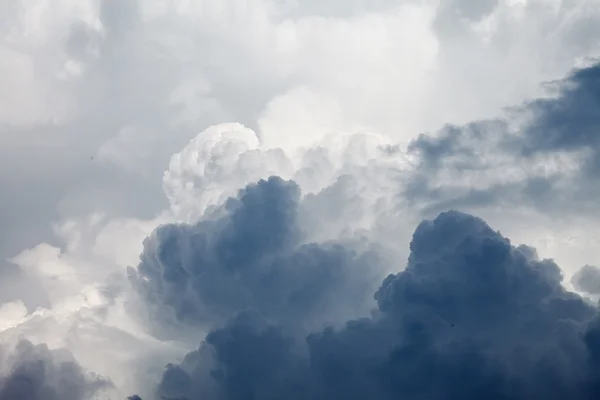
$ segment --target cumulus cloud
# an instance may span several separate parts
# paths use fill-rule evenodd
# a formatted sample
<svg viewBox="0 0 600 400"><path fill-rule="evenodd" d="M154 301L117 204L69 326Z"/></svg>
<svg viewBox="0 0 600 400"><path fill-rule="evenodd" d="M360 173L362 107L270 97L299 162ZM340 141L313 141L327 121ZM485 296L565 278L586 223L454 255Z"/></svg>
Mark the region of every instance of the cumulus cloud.
<svg viewBox="0 0 600 400"><path fill-rule="evenodd" d="M207 212L224 204L228 198L236 195L240 188L272 175L294 180L300 187L304 198L302 202L303 215L298 222L312 239L320 241L350 236L360 231L374 233L380 220L392 218L397 211L394 206L398 183L410 174L411 162L392 140L381 135L363 133L331 134L321 138L311 146L289 149L261 145L256 132L240 124L220 124L209 128L199 134L181 151L173 156L163 177L163 186L170 203L169 213L177 220L193 224Z"/></svg>
<svg viewBox="0 0 600 400"><path fill-rule="evenodd" d="M433 220L423 221L414 232L408 264L402 272L388 276L376 293L377 309L371 317L348 321L342 329L329 328L308 335L304 341L296 341L285 321L265 317L256 311L243 311L221 327L208 334L201 349L189 354L181 365L169 365L158 389L162 399L335 398L435 398L440 397L518 399L537 398L587 398L589 387L588 376L599 367L592 358L596 351L594 324L586 336L581 336L597 313L595 308L561 286L562 275L558 266L550 260L537 259L529 247L513 247L509 241L478 218L457 212L444 212Z"/></svg>
<svg viewBox="0 0 600 400"><path fill-rule="evenodd" d="M301 216L300 189L295 182L287 182L275 176L244 188L236 198L230 198L222 211L225 215L200 220L196 225L178 224L160 226L145 242L140 264L130 271L133 284L150 305L163 310L152 319L165 319L165 313L177 322L212 327L237 311L248 307L260 310L263 315L308 328L314 328L315 324L332 323L346 319L369 304L367 294L372 288L372 276L378 269L377 253L361 250L359 245L335 242L310 243L297 222Z"/></svg>
<svg viewBox="0 0 600 400"><path fill-rule="evenodd" d="M110 379L114 386L98 396L123 398L132 393L151 400L165 365L171 362L157 390L172 397L244 398L249 392L267 398L295 391L289 397L387 395L409 391L434 395L442 387L457 395L482 394L500 382L510 395L536 392L569 395L575 376L591 380L598 376L594 324L579 341L572 338L575 324L582 334L591 308L559 286L578 286L581 279L560 281L554 263L539 260L532 248L508 246L477 219L449 214L432 224L448 225L447 241L435 236L443 227L417 229L412 252L405 246L418 222L453 207L475 212L516 240L534 245L543 257L554 256L567 277L574 267L596 262L595 192L595 92L597 67L581 64L598 53L598 2L528 1L336 1L143 0L128 2L111 0L57 1L6 2L0 6L0 175L4 190L0 211L0 256L14 265L0 265L0 341L8 343L22 338L71 351L86 375L95 372ZM509 313L528 300L523 319L505 323L506 341L474 327L479 305ZM507 294L467 267L485 252L492 276L515 283L519 296L501 303ZM435 380L428 393L398 360L407 359ZM461 389L451 384L462 370L481 379L482 385ZM562 79L575 65L581 67L545 94L539 82ZM374 300L376 285L391 271L398 273L411 253L406 271L386 280ZM451 266L438 275L425 253ZM467 301L480 295L474 286L488 287L480 305ZM435 132L443 123L453 123L432 136L414 139L418 132ZM555 392L538 387L551 374ZM501 106L523 104L497 119ZM522 352L511 347L522 330ZM567 362L575 366L570 375L561 369ZM536 331L541 325L552 328L545 336ZM527 358L517 363L510 350ZM502 269L491 261L504 256ZM184 356L206 338L200 350ZM256 359L270 361L258 369ZM443 375L450 365L456 375ZM443 336L448 323L454 333ZM342 384L351 375L353 386Z"/></svg>
<svg viewBox="0 0 600 400"><path fill-rule="evenodd" d="M40 309L14 302L1 309L6 320L0 337L13 340L23 335L53 347L67 347L92 371L111 377L119 396L152 387L167 362L176 360L198 342L198 333L214 327L242 307L253 306L268 315L293 321L299 330L317 329L326 324L336 324L367 311L374 304L369 295L386 269L385 258L395 255L395 244L370 239L387 237L390 227L381 223L398 217L392 206L396 171L402 168L403 153L393 150L390 142L376 135L347 135L325 138L319 146L293 152L256 147L256 133L236 123L208 128L173 158L162 182L172 206L157 218L146 221L131 218L116 220L101 214L67 220L53 229L63 245L40 244L11 259L24 274L43 289L45 296ZM290 165L289 173L303 185L273 177L238 190L261 176L268 177L276 165ZM134 292L126 277L126 267L137 265L141 253L141 261L131 276ZM197 239L203 237L206 244L198 247ZM258 165L242 173L245 165ZM252 159L265 162L252 164Z"/></svg>
<svg viewBox="0 0 600 400"><path fill-rule="evenodd" d="M68 352L50 351L46 345L34 345L27 341L21 341L13 350L4 355L2 366L3 374L0 378L0 399L7 400L40 400L44 399L53 400L63 399L68 400L82 400L87 399L104 389L111 386L110 382L100 377L87 375L81 367Z"/></svg>

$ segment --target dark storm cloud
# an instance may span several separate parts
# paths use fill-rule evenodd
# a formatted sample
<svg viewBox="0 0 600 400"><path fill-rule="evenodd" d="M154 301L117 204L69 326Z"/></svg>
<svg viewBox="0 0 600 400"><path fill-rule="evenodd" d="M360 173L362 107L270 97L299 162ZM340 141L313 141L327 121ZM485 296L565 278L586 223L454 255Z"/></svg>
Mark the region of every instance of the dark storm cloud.
<svg viewBox="0 0 600 400"><path fill-rule="evenodd" d="M574 71L569 77L548 85L556 91L551 97L534 100L511 109L503 119L479 121L462 126L447 126L435 135L423 134L413 140L408 150L418 156L419 164L413 180L405 194L416 203L427 202L430 212L456 207L466 207L471 209L492 204L512 204L531 205L540 210L558 209L570 212L591 208L597 210L595 199L600 189L597 178L600 164L600 63ZM542 176L533 173L532 165L541 160L561 155L569 156L582 163L582 168L573 175L567 176L564 171L547 172ZM455 181L469 177L483 179L494 176L499 181L480 188L456 185ZM521 168L523 176L519 181L504 182L502 170L512 169ZM523 121L517 133L511 132L511 119ZM453 172L454 179L440 183L438 177ZM575 201L582 207L577 208L571 207Z"/></svg>
<svg viewBox="0 0 600 400"><path fill-rule="evenodd" d="M597 266L586 265L573 275L571 281L574 286L576 290L587 293L597 295L595 294L600 294L600 268L596 267Z"/></svg>
<svg viewBox="0 0 600 400"><path fill-rule="evenodd" d="M369 279L369 269L377 265L377 255L369 251L356 251L339 243L306 243L299 226L300 190L295 183L273 177L251 185L240 191L239 196L228 201L223 210L216 210L217 217L203 219L194 225L172 224L161 226L145 242L140 264L130 272L133 285L154 311L153 318L164 321L173 320L182 324L211 326L248 307L257 309L266 316L307 327L346 319L345 310L355 310L368 304L368 295L373 288Z"/></svg>
<svg viewBox="0 0 600 400"><path fill-rule="evenodd" d="M50 350L44 345L34 345L27 341L21 341L16 348L7 358L10 369L7 375L0 378L0 400L82 400L87 399L102 389L110 387L111 383L98 377L88 377L76 361L69 354Z"/></svg>
<svg viewBox="0 0 600 400"><path fill-rule="evenodd" d="M463 21L476 22L491 14L498 5L498 0L485 0L474 2L463 0L452 0L441 3L434 24L434 26L439 35L443 37L447 37L461 31L467 31Z"/></svg>
<svg viewBox="0 0 600 400"><path fill-rule="evenodd" d="M576 149L584 147L588 147L596 152L600 137L598 133L600 126L600 63L593 66L575 71L566 80L557 83L559 91L557 98L535 100L526 105L527 110L534 114L533 123L529 126L523 139L523 149L529 153L552 151L559 149Z"/></svg>
<svg viewBox="0 0 600 400"><path fill-rule="evenodd" d="M600 395L600 318L596 318L590 325L584 335L584 340L589 351L587 365L589 369L585 376L586 390L585 388L586 399L597 399Z"/></svg>
<svg viewBox="0 0 600 400"><path fill-rule="evenodd" d="M530 122L526 123L519 135L511 136L507 135L508 125L504 120L491 120L474 122L464 126L447 126L434 136L422 134L410 144L409 150L419 153L425 165L435 166L453 157L473 167L479 165L471 165L473 161L484 162L477 155L477 144L493 137L500 137L505 151L519 151L519 154L530 156L539 153L563 150L578 150L585 147L597 153L597 147L600 137L597 133L600 128L600 63L574 71L570 76L563 80L551 83L556 92L553 97L534 100L511 110L512 115L529 114ZM468 166L459 164L457 166L466 168Z"/></svg>
<svg viewBox="0 0 600 400"><path fill-rule="evenodd" d="M553 261L538 259L535 250L526 246L517 247L478 218L457 212L444 212L433 220L423 221L414 232L408 264L403 271L386 278L375 295L378 306L370 317L350 321L341 329L328 328L308 335L305 341L297 340L286 322L264 317L257 311L243 311L209 334L200 349L189 354L181 365L169 365L158 388L159 398L172 400L221 399L430 399L586 399L598 394L595 379L600 376L600 324L590 323L598 313L595 308L561 286L561 271Z"/></svg>

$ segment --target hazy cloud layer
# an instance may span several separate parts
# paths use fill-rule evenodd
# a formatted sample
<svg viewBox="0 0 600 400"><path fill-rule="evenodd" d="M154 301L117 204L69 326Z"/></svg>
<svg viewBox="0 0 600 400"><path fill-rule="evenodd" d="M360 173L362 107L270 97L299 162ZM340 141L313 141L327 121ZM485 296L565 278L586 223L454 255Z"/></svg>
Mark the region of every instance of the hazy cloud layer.
<svg viewBox="0 0 600 400"><path fill-rule="evenodd" d="M538 94L540 81L559 78L582 58L597 54L597 3L531 1L525 2L444 2L440 8L435 2L391 1L285 1L176 1L148 0L123 3L112 0L61 1L51 6L43 0L3 4L0 23L1 94L0 135L3 139L0 176L5 186L1 220L7 231L0 231L0 241L9 253L49 238L51 231L38 232L61 216L84 215L93 210L146 217L165 205L158 184L168 158L207 125L236 120L256 130L267 141L279 145L310 141L329 131L365 129L407 140L420 131L436 129L445 122L461 123L496 114L499 108ZM44 191L43 201L32 194Z"/></svg>
<svg viewBox="0 0 600 400"><path fill-rule="evenodd" d="M600 126L600 65L594 65L573 71L567 78L553 83L551 97L534 100L510 109L503 119L477 121L464 126L447 126L435 135L421 135L410 143L409 149L418 155L420 172L416 177L407 194L416 198L416 202L443 209L449 207L483 207L495 204L517 204L556 214L598 213L595 197L598 191L597 171L598 159L598 130Z"/></svg>

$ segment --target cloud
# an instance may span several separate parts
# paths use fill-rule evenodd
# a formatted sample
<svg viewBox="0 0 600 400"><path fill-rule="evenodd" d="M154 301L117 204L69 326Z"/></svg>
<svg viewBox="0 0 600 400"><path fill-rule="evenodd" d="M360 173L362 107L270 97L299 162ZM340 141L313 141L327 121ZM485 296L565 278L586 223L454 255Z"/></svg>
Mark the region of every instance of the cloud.
<svg viewBox="0 0 600 400"><path fill-rule="evenodd" d="M2 320L0 339L1 343L10 343L25 338L35 343L44 343L51 349L67 348L85 369L107 377L113 385L102 398L122 398L133 390L140 392L148 385L154 374L160 374L163 365L185 351L180 348L181 344L161 342L147 334L130 316L135 313L128 300L131 290L127 282L126 265L135 262L142 247L142 241L158 223L151 221L127 220L114 221L98 215L88 219L68 221L56 227L56 232L62 243L61 248L43 244L23 252L12 260L21 270L26 277L26 291L37 287L45 296L44 301L37 304L24 304L17 301L3 305L0 309Z"/></svg>
<svg viewBox="0 0 600 400"><path fill-rule="evenodd" d="M87 374L68 352L50 351L46 345L34 345L27 341L22 341L4 358L2 367L4 373L0 379L0 399L5 400L56 400L60 399L69 400L82 400L98 393L104 389L113 386L110 382L103 378Z"/></svg>
<svg viewBox="0 0 600 400"><path fill-rule="evenodd" d="M152 319L170 321L207 327L215 326L235 312L248 307L260 310L263 315L307 328L343 320L369 303L367 295L378 267L377 253L361 249L361 243L353 244L336 241L317 243L308 242L297 220L301 217L300 188L293 182L273 177L248 186L239 192L237 198L230 198L213 218L207 217L194 224L171 224L160 226L144 243L144 250L136 269L129 269L134 287L151 306L160 310Z"/></svg>
<svg viewBox="0 0 600 400"><path fill-rule="evenodd" d="M525 136L521 141L522 151L527 154L564 151L583 155L581 177L590 183L595 181L599 156L597 152L598 144L598 139L595 133L600 125L600 112L598 111L600 103L600 64L596 64L586 68L577 70L560 84L558 96L553 99L536 100L527 105L527 111L531 113L533 120L526 128Z"/></svg>
<svg viewBox="0 0 600 400"><path fill-rule="evenodd" d="M164 207L159 178L171 155L208 125L235 120L257 131L262 140L279 145L310 142L331 131L360 129L377 132L407 141L417 132L435 129L444 122L461 123L495 113L501 107L539 94L539 81L561 78L580 58L597 54L595 4L498 1L474 5L456 1L440 7L430 2L357 1L299 2L258 1L249 6L238 0L171 3L157 0L134 1L125 5L111 0L71 2L63 0L51 10L44 0L12 3L2 10L0 57L2 61L0 135L3 139L1 180L10 186L0 215L12 228L0 233L8 256L51 237L52 232L38 230L56 220L98 211L146 218ZM434 28L440 18L448 22L461 36ZM44 190L44 202L22 193L35 193ZM13 215L31 215L26 225ZM21 171L18 179L10 175L11 170ZM66 197L59 213L55 207Z"/></svg>
<svg viewBox="0 0 600 400"><path fill-rule="evenodd" d="M257 146L255 132L238 124L224 124L202 132L174 157L164 176L164 187L172 206L152 220L115 218L101 214L71 218L53 227L59 245L44 243L26 250L11 259L26 277L40 288L45 297L36 304L13 303L1 310L5 319L0 340L12 340L24 336L53 348L66 347L88 368L110 378L115 385L115 396L123 397L134 391L144 398L152 398L143 389L151 390L165 363L176 361L197 344L201 334L249 304L275 317L296 320L298 330L310 330L338 323L368 311L374 303L370 296L378 280L387 272L385 259L396 256L396 237L389 239L389 221L399 218L392 207L396 173L404 158L401 152L391 150L390 142L376 135L358 134L327 137L314 147L291 152ZM183 255L189 274L212 273L212 281L196 278L183 282L189 291L178 291L172 273L179 271L175 260ZM281 165L289 165L288 173L299 183L287 182L279 178L255 182ZM137 267L141 273L133 279L140 290L134 291L126 278L127 266ZM186 321L175 312L191 303ZM201 236L207 240L207 248L197 248L194 240ZM330 296L328 289L339 290L340 296ZM200 296L193 291L199 288L209 289ZM248 239L257 246L240 247Z"/></svg>
<svg viewBox="0 0 600 400"><path fill-rule="evenodd" d="M64 336L78 355L87 353L86 361L104 373L118 357L123 369L140 368L142 377L121 376L120 389L149 385L164 359L177 360L179 352L188 346L190 335L201 341L208 329L204 350L189 354L181 365L172 364L158 391L180 395L201 393L209 398L245 396L274 379L281 383L268 392L283 395L291 387L304 387L295 394L320 397L332 395L392 396L405 390L436 395L436 389L463 395L490 393L499 381L508 394L547 392L531 376L541 381L548 376L535 365L558 365L550 392L571 396L572 382L594 369L585 369L586 345L573 339L595 310L561 287L560 269L551 261L539 261L530 247L513 248L480 220L454 213L444 214L432 223L424 223L415 231L407 270L385 280L377 295L377 311L340 329L341 322L369 314L371 308L369 278L385 273L387 267L399 270L401 236L385 236L388 231L405 229L415 215L399 215L397 192L404 176L412 172L402 151L386 140L373 135L332 136L311 149L275 150L261 147L254 132L238 124L212 127L174 157L163 181L173 208L153 221L108 221L101 217L64 224L58 231L68 245L63 249L44 244L20 255L14 261L41 280L50 295L51 307L27 315L18 307L3 310L15 321L12 331L34 333L56 345L69 323L78 328L77 334ZM462 389L452 384L458 378L432 374L435 384L430 390L399 378L396 356L386 356L392 347L427 371L427 365L458 366L481 372L482 385ZM239 340L253 348L276 341L271 359L278 368L247 371L257 353L230 353ZM380 371L360 385L347 387L334 379L330 385L319 376L331 376L330 363L354 366L349 372L357 382L373 372L361 369L363 364ZM150 336L129 303L140 293L147 304L160 339ZM251 184L232 197L238 187L281 166L290 166L287 172L297 183L274 177ZM137 250L142 252L141 261L131 276L138 293L131 293L124 283L125 266L134 264ZM502 331L505 342L490 330L478 328L479 319L489 318L488 307L501 319L487 321ZM369 343L365 354L344 354L344 343L356 341ZM516 346L532 347L526 361L511 358ZM473 262L490 266L489 274L478 274L468 267ZM565 364L582 365L569 376L560 375ZM244 161L257 167L246 175L229 175L243 169ZM540 327L549 328L560 337L541 336ZM410 356L413 343L427 358ZM540 358L543 352L556 347L550 361ZM159 224L158 228L140 249L141 239ZM398 387L381 386L378 379L397 382ZM413 328L431 335L422 343ZM200 221L168 223L164 220L189 220L200 214ZM385 247L393 244L395 258L387 256ZM437 263L450 264L449 271L436 269ZM457 332L445 337L443 326ZM98 349L84 350L91 342L98 344ZM307 343L298 340L312 330ZM113 351L107 356L99 355L99 349ZM333 349L332 355L323 352L321 346ZM247 380L231 388L240 376ZM517 344L506 340L522 335ZM531 345L540 339L544 349ZM329 323L337 329L320 330ZM152 372L139 365L150 363ZM524 309L522 320L514 316ZM370 350L378 353L373 362Z"/></svg>
<svg viewBox="0 0 600 400"><path fill-rule="evenodd" d="M568 77L550 85L554 92L543 98L536 99L510 109L503 118L478 121L462 126L449 125L434 135L421 135L410 143L409 150L418 155L421 173L416 175L407 195L416 197L417 201L428 200L435 209L451 207L484 207L489 205L517 203L548 213L576 214L583 211L594 213L599 212L593 201L598 188L594 172L598 157L596 138L593 134L600 121L598 110L598 82L599 64L593 64L573 71Z"/></svg>
<svg viewBox="0 0 600 400"><path fill-rule="evenodd" d="M518 399L535 398L583 398L590 387L586 377L599 368L592 356L598 351L593 323L597 310L577 295L562 288L560 268L552 261L537 259L531 248L515 246L479 218L457 212L444 212L433 220L423 221L414 232L408 264L402 272L388 276L375 295L378 307L371 317L348 321L342 329L329 328L309 334L303 342L291 335L286 321L263 317L259 311L243 311L207 335L200 350L188 354L182 364L168 366L158 390L162 399L331 398L434 398L438 397Z"/></svg>
<svg viewBox="0 0 600 400"><path fill-rule="evenodd" d="M176 217L186 221L194 221L201 217L208 208L221 204L230 196L234 195L239 188L247 184L279 171L282 175L293 170L292 162L281 149L264 150L260 148L259 139L254 131L240 124L221 124L210 127L199 134L186 145L182 150L171 157L168 170L163 174L163 187L171 207L171 211Z"/></svg>
<svg viewBox="0 0 600 400"><path fill-rule="evenodd" d="M590 294L595 295L600 294L600 269L597 267L589 265L586 265L574 274L571 280L576 290Z"/></svg>
<svg viewBox="0 0 600 400"><path fill-rule="evenodd" d="M408 256L406 244L417 221L449 208L474 210L517 241L530 239L543 256L555 256L567 277L572 268L596 261L593 193L594 144L584 145L586 133L563 150L565 128L549 139L535 134L527 140L505 141L504 131L512 134L521 127L550 131L554 122L577 123L594 114L592 109L578 114L563 103L580 89L569 89L524 107L501 121L493 119L501 107L541 96L540 82L558 79L599 50L596 2L522 1L447 2L381 1L223 1L147 0L124 3L112 0L56 1L32 0L0 4L0 179L3 195L0 207L0 257L11 260L0 265L1 341L24 337L53 349L66 347L87 370L109 377L119 398L134 392L147 399L166 362L179 363L186 352L240 308L239 293L249 293L261 313L267 322L278 327L287 303L266 306L270 299L288 298L306 283L304 295L339 290L339 297L315 296L312 304L297 304L294 309L306 329L319 330L324 323L338 324L367 313L375 304L372 285ZM154 266L159 272L173 271L173 261L139 260L139 254L154 255L152 245L164 245L160 234L193 244L189 235L199 229L204 238L218 240L221 250L230 248L259 229L228 236L235 217L247 212L251 224L273 211L244 206L238 193L273 175L298 186L293 227L301 234L285 245L258 242L271 262L252 260L234 296L217 295L211 313L192 313L198 326L178 321L170 332L155 319L149 328L147 312L178 320L164 293L184 303L199 296L164 288L162 276L150 279L147 290L133 291L127 279L127 267ZM405 146L418 132L433 131L450 121L462 137L449 154L428 165L421 154L404 154ZM277 275L283 294L261 289L257 282L276 264L303 265L302 272L320 271L325 263L332 275L322 279L298 273ZM286 326L281 334L297 345L300 333ZM227 348L227 336L214 336L215 347ZM277 362L301 369L291 355ZM199 257L197 249L182 248L177 254ZM366 269L372 272L364 283L354 272ZM266 330L265 325L254 324L255 336ZM578 100L581 111L593 95ZM162 224L148 240L145 251L141 241ZM154 295L155 310L143 301ZM556 111L558 120L540 118ZM223 255L211 246L208 253ZM593 85L581 76L582 85Z"/></svg>
<svg viewBox="0 0 600 400"><path fill-rule="evenodd" d="M500 117L477 120L464 125L447 125L435 133L421 135L413 139L407 149L417 167L408 184L402 188L403 195L422 216L429 217L452 207L480 215L522 241L534 238L534 245L543 253L552 248L552 255L561 265L565 274L569 276L599 255L592 249L596 230L595 219L599 212L595 199L598 192L598 182L593 172L597 156L596 140L592 134L598 122L596 113L598 60L572 70L565 78L546 83L546 95L507 109ZM566 279L565 286L571 285L571 279Z"/></svg>
<svg viewBox="0 0 600 400"><path fill-rule="evenodd" d="M263 141L280 147L312 143L326 133L342 130L365 130L407 141L417 132L435 129L444 122L460 123L495 114L499 108L539 94L539 81L561 78L580 58L594 55L598 49L594 38L596 9L590 4L529 1L526 5L501 0L495 7L466 5L459 1L438 9L437 4L410 1L344 2L289 2L259 1L248 7L238 0L193 2L136 1L126 5L113 1L62 1L51 10L43 0L13 3L2 10L0 56L2 60L0 134L2 138L0 178L5 185L5 204L0 213L5 229L0 230L0 251L5 258L53 236L47 226L58 220L102 211L117 216L149 218L166 207L159 179L171 156L205 127L226 121L237 121L255 130ZM464 34L452 35L435 30L436 21L456 7L461 13L443 17ZM478 25L460 15L487 15ZM44 191L43 199L32 194ZM20 170L18 178L9 171Z"/></svg>

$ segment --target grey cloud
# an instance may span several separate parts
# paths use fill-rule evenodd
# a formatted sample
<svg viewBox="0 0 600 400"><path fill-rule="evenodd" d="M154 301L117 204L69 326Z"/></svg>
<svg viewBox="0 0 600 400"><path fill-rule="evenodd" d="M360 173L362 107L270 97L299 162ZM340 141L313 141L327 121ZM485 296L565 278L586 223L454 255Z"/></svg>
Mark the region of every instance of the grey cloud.
<svg viewBox="0 0 600 400"><path fill-rule="evenodd" d="M140 104L138 100L124 94L138 93L130 76L123 76L114 72L126 69L124 63L132 63L133 53L124 48L123 53L109 54L117 47L122 49L131 44L126 39L128 32L121 31L121 41L108 42L86 22L79 20L63 21L68 30L63 41L57 41L58 31L48 34L48 47L54 49L59 58L63 49L69 59L82 63L85 69L81 77L60 83L60 90L51 95L71 96L77 102L68 118L55 120L37 119L35 115L23 125L0 122L0 136L5 138L1 151L1 179L5 188L0 220L4 228L0 232L0 257L11 257L24 248L52 238L52 233L48 227L66 213L72 215L86 214L102 205L113 204L112 210L104 207L109 214L149 215L161 206L160 175L170 154L166 153L164 163L156 168L157 179L151 182L141 179L139 175L124 173L92 159L100 145L108 138L116 134L124 124L137 124L142 116L145 121L157 113L141 112L136 115L124 115L132 109L123 103ZM54 86L57 66L51 63L44 55L37 54L36 70ZM131 206L131 193L143 194L147 201ZM106 14L122 16L122 10L110 11L112 5L105 1L101 3ZM161 99L166 93L144 94L145 99ZM121 89L116 93L103 83L114 84ZM107 32L115 32L114 24L106 24ZM18 13L12 22L19 23ZM25 6L15 3L17 9ZM143 74L137 73L136 78L141 78ZM102 18L106 23L109 15ZM24 52L25 57L34 55Z"/></svg>
<svg viewBox="0 0 600 400"><path fill-rule="evenodd" d="M109 30L111 35L119 36L121 33L129 31L140 18L138 1L122 2L114 0L102 0L100 3L100 16L103 23Z"/></svg>
<svg viewBox="0 0 600 400"><path fill-rule="evenodd" d="M562 287L560 269L552 260L539 260L533 248L514 245L479 218L453 211L443 213L433 220L422 222L414 232L408 264L404 270L385 279L375 295L378 306L371 317L348 321L342 329L329 328L308 335L305 341L298 340L286 322L265 318L257 311L243 311L209 334L200 349L189 354L181 365L169 365L157 390L160 398L167 400L226 399L328 399L332 398L421 399L427 398L494 399L585 399L598 394L595 381L600 367L600 342L596 323L597 309Z"/></svg>
<svg viewBox="0 0 600 400"><path fill-rule="evenodd" d="M429 168L439 168L451 161L453 166L466 169L471 168L476 169L486 166L485 160L478 155L475 145L485 140L499 136L503 137L508 127L506 122L501 120L486 120L469 123L463 126L447 124L434 136L426 134L421 134L411 141L407 151L419 154L422 167Z"/></svg>
<svg viewBox="0 0 600 400"><path fill-rule="evenodd" d="M9 302L18 301L22 302L28 310L34 310L42 306L46 306L50 303L42 286L37 282L32 282L22 270L17 266L8 262L0 263L0 304L4 304Z"/></svg>
<svg viewBox="0 0 600 400"><path fill-rule="evenodd" d="M498 0L485 0L477 2L473 2L466 0L452 0L441 3L440 7L436 15L434 25L438 32L442 36L451 36L458 31L464 30L464 21L477 22L491 14L498 5Z"/></svg>
<svg viewBox="0 0 600 400"><path fill-rule="evenodd" d="M196 225L172 224L159 227L145 242L140 264L130 271L131 281L157 318L186 325L213 326L236 312L248 307L257 309L266 316L307 328L347 319L357 311L368 307L368 292L373 289L373 270L378 266L378 258L375 252L354 247L348 242L307 243L298 221L301 204L299 187L294 183L273 177L249 186L239 192L239 196L228 201L223 210L216 210L216 217L202 219Z"/></svg>
<svg viewBox="0 0 600 400"><path fill-rule="evenodd" d="M507 150L519 150L525 155L532 155L536 153L560 150L573 150L583 147L594 147L598 139L594 134L600 122L600 63L573 71L567 78L552 83L555 92L552 97L537 99L511 109L509 115L527 114L532 120L521 129L521 135L507 137L508 124L506 120L487 120L474 122L464 126L448 126L436 136L421 135L411 143L412 150L420 152L427 163L433 163L442 158L447 158L460 152L464 154L472 154L476 151L468 144L488 139L490 135L502 135L502 143Z"/></svg>
<svg viewBox="0 0 600 400"><path fill-rule="evenodd" d="M557 83L558 87L557 98L535 100L525 105L526 111L533 114L533 122L526 128L523 138L517 139L525 154L532 154L560 150L576 150L582 148L590 148L594 153L590 161L597 163L597 151L599 138L597 133L600 128L600 64L596 64L590 67L576 70L566 79Z"/></svg>
<svg viewBox="0 0 600 400"><path fill-rule="evenodd" d="M531 101L508 110L506 116L500 119L478 121L462 126L447 126L434 135L422 134L411 142L408 150L419 158L419 164L413 180L403 193L415 203L426 204L426 212L438 211L452 207L475 209L485 206L518 204L525 207L530 206L543 212L567 212L598 211L594 200L600 188L596 176L600 158L598 138L594 133L600 128L600 63L575 71L565 79L555 82L551 86L556 90L552 96ZM552 170L542 165L555 163L560 158L570 158L570 164L581 163L581 169L569 171L569 164ZM477 189L471 185L456 183L487 179L490 181ZM516 174L515 170L522 176L507 182L506 178ZM514 125L519 125L518 132L514 132Z"/></svg>
<svg viewBox="0 0 600 400"><path fill-rule="evenodd" d="M578 270L574 275L571 280L576 290L587 293L595 295L600 294L600 268L595 266L587 265Z"/></svg>
<svg viewBox="0 0 600 400"><path fill-rule="evenodd" d="M278 9L280 13L288 17L292 16L296 17L301 16L314 16L334 18L342 18L355 17L369 11L370 13L380 12L391 11L400 6L413 3L415 2L411 0L372 0L368 1L362 0L336 1L323 2L316 0L305 0L301 2L296 1L280 2Z"/></svg>
<svg viewBox="0 0 600 400"><path fill-rule="evenodd" d="M88 399L102 390L111 387L111 383L97 376L87 376L79 364L67 352L51 351L44 345L34 345L27 341L21 341L13 351L8 354L7 359L10 369L7 375L0 378L0 399L5 400L83 400Z"/></svg>

